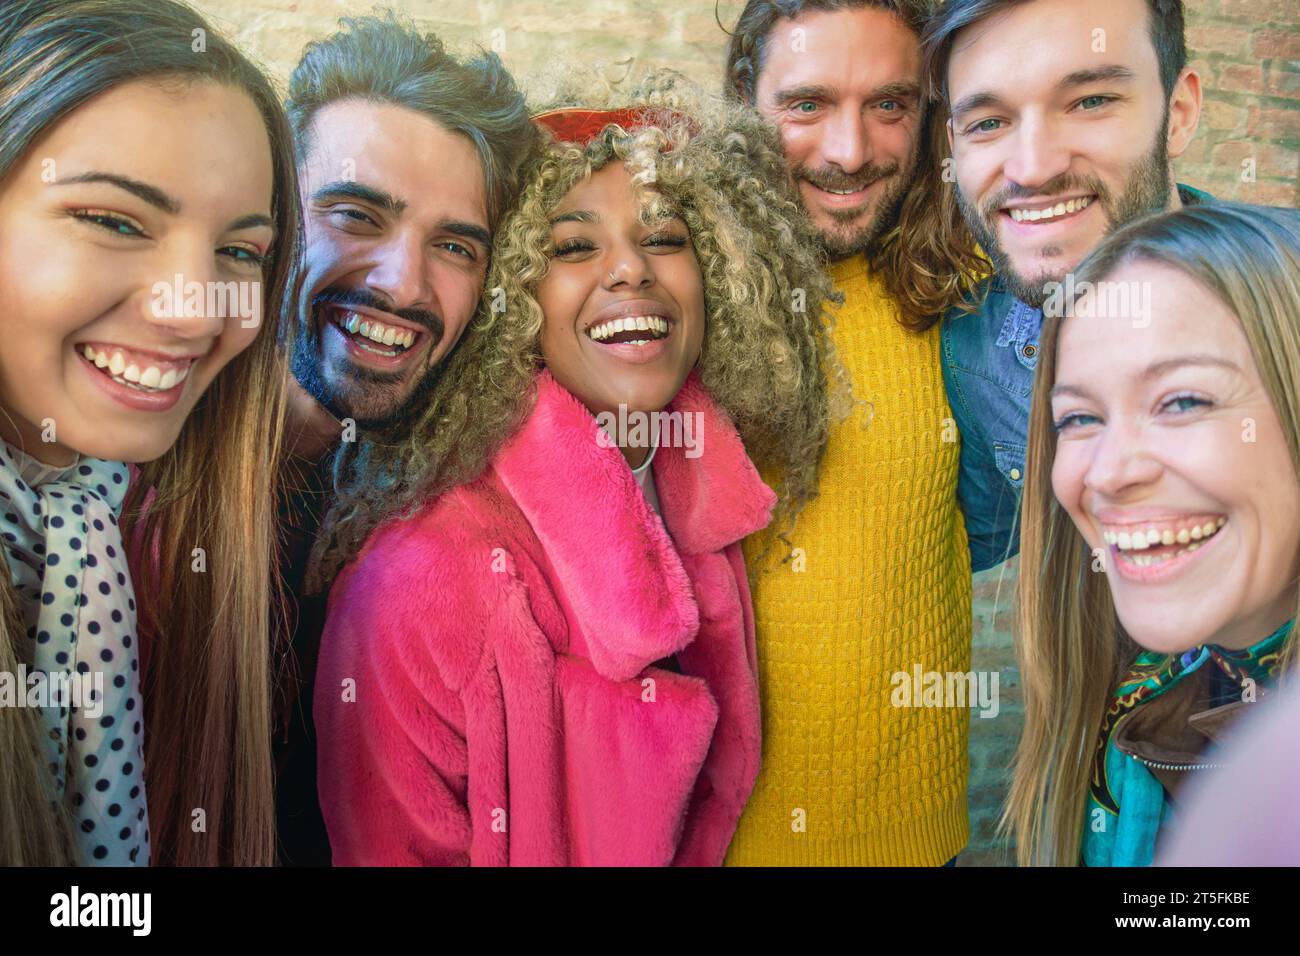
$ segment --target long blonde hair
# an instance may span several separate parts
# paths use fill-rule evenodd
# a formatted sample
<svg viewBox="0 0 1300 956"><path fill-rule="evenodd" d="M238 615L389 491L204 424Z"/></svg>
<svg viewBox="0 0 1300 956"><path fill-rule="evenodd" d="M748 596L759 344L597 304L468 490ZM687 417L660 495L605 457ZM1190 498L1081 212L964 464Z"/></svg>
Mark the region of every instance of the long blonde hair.
<svg viewBox="0 0 1300 956"><path fill-rule="evenodd" d="M287 373L273 329L262 329L252 345L232 360L200 400L169 452L141 469L123 508L122 537L141 560L132 562L138 589L140 633L153 636L144 684L145 759L153 860L165 864L269 864L275 860L269 680L271 623L280 612L275 542L274 478L278 469ZM171 0L9 0L0 11L0 182L42 134L91 98L124 82L152 78L222 83L247 93L262 116L271 145L274 176L272 214L276 237L263 274L263 315L279 318L302 229L289 129L274 89L257 69L191 9ZM0 865L75 863L67 813L54 797L51 774L35 755L40 727L34 710L0 707ZM0 576L0 669L12 671L18 660L19 600L7 573ZM194 548L206 551L206 573L190 570ZM206 832L195 832L196 809L206 816ZM191 45L201 29L206 49L197 53Z"/></svg>
<svg viewBox="0 0 1300 956"><path fill-rule="evenodd" d="M1138 652L1118 621L1105 577L1091 572L1091 552L1052 492L1051 476L1055 448L1049 394L1055 379L1060 319L1044 322L1030 420L1022 520L1017 644L1025 702L1025 723L1002 827L1015 833L1020 864L1074 865L1078 860L1093 757L1109 695ZM1155 262L1181 270L1217 295L1237 316L1287 441L1293 469L1291 479L1300 483L1300 211L1222 203L1187 208L1134 222L1106 239L1078 269L1077 284L1095 283L1135 260ZM1284 674L1294 668L1297 642L1290 639L1283 655ZM1294 602L1300 611L1300 585Z"/></svg>
<svg viewBox="0 0 1300 956"><path fill-rule="evenodd" d="M802 506L816 494L817 471L833 419L847 413L849 393L846 374L834 356L824 302L838 298L819 258L811 226L786 175L776 134L749 109L706 96L673 71L657 71L644 80L623 104L677 112L677 119L631 131L611 124L585 148L563 143L540 143L516 209L507 217L495 245L487 286L493 290L449 360L426 411L402 441L387 445L371 436L341 449L335 505L322 524L313 584L320 586L357 552L368 534L385 519L414 509L429 497L477 476L531 409L534 381L542 361L539 342L544 317L534 293L550 264L551 211L572 187L610 162L622 162L644 189L645 217L671 208L685 219L701 267L707 316L699 372L702 383L733 420L751 457L778 485L777 528L790 527ZM499 299L508 305L504 312L492 308ZM590 91L581 105L594 106Z"/></svg>

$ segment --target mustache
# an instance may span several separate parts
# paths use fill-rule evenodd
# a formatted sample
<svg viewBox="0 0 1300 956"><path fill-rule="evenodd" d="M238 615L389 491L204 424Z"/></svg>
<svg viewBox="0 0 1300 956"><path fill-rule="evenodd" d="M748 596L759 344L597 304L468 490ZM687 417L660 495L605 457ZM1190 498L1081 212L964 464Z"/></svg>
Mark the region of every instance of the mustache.
<svg viewBox="0 0 1300 956"><path fill-rule="evenodd" d="M835 167L802 168L797 172L798 178L805 180L822 189L842 191L857 191L868 187L881 180L897 175L902 165L896 160L882 165L874 164L867 164L852 174L847 174Z"/></svg>
<svg viewBox="0 0 1300 956"><path fill-rule="evenodd" d="M1005 205L1012 200L1045 200L1070 193L1084 192L1096 195L1103 208L1110 208L1111 195L1105 186L1099 179L1082 177L1071 174L1064 174L1039 187L1028 187L1015 183L1009 183L984 202L980 211L987 221L992 221Z"/></svg>
<svg viewBox="0 0 1300 956"><path fill-rule="evenodd" d="M328 287L312 298L312 313L318 319L323 308L327 306L360 307L388 313L418 325L428 331L432 337L432 344L435 348L445 335L445 327L442 318L431 311L422 309L396 309L384 298L367 289Z"/></svg>

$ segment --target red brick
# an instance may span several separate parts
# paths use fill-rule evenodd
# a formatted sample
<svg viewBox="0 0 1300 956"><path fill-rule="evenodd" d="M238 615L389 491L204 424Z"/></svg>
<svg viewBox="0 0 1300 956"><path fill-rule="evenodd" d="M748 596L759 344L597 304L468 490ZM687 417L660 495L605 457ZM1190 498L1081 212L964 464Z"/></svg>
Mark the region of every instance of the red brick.
<svg viewBox="0 0 1300 956"><path fill-rule="evenodd" d="M1252 36L1251 49L1253 56L1259 59L1278 58L1286 60L1300 60L1300 32L1294 29L1288 30L1272 29L1256 31Z"/></svg>
<svg viewBox="0 0 1300 956"><path fill-rule="evenodd" d="M1219 0L1219 10L1225 19L1238 19L1257 24L1268 23L1291 24L1300 24L1300 6L1289 0ZM1196 6L1202 6L1193 0Z"/></svg>
<svg viewBox="0 0 1300 956"><path fill-rule="evenodd" d="M1300 141L1300 109L1290 108L1260 108L1251 118L1246 131L1248 136L1263 140L1281 140Z"/></svg>
<svg viewBox="0 0 1300 956"><path fill-rule="evenodd" d="M1201 121L1209 130L1221 131L1226 134L1232 134L1246 126L1247 116L1247 111L1245 107L1219 101L1206 101L1203 106Z"/></svg>
<svg viewBox="0 0 1300 956"><path fill-rule="evenodd" d="M1251 30L1245 27L1214 25L1189 25L1186 30L1186 43L1190 56L1214 53L1238 56L1250 46Z"/></svg>
<svg viewBox="0 0 1300 956"><path fill-rule="evenodd" d="M1224 64L1219 72L1219 76L1214 88L1218 92L1260 94L1264 87L1264 72L1261 65L1234 64Z"/></svg>

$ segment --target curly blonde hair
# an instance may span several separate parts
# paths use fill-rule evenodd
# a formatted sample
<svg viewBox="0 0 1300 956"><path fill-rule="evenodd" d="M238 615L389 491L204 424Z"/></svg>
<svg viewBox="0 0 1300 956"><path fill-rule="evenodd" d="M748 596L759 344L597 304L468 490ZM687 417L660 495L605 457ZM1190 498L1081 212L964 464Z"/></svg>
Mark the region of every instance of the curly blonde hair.
<svg viewBox="0 0 1300 956"><path fill-rule="evenodd" d="M623 105L655 110L656 123L629 131L611 123L585 147L543 139L524 168L526 178L517 208L507 216L495 242L485 296L476 315L441 372L425 411L400 441L371 433L341 447L334 464L335 502L322 523L309 579L316 589L329 582L379 524L392 517L409 516L427 499L479 476L499 448L523 422L535 402L534 382L544 363L539 345L544 316L534 295L552 260L551 213L573 187L612 161L623 162L641 196L643 221L677 214L686 222L701 270L706 310L705 337L697 372L703 385L732 419L750 455L777 492L776 527L787 533L802 507L816 495L817 474L832 422L847 415L852 400L846 373L834 355L825 303L841 301L824 270L813 231L787 175L776 135L752 110L705 95L671 70L652 73Z"/></svg>

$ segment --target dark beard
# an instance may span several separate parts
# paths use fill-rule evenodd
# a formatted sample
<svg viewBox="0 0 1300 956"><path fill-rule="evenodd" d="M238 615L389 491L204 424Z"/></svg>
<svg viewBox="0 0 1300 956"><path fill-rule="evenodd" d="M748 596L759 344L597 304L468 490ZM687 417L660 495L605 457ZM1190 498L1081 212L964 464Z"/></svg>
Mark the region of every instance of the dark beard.
<svg viewBox="0 0 1300 956"><path fill-rule="evenodd" d="M298 321L290 358L290 370L303 389L334 418L341 421L350 417L362 430L385 435L401 435L410 429L421 415L438 381L441 367L435 366L425 373L402 402L382 416L360 417L350 407L353 391L368 387L379 391L392 386L392 377L381 372L355 365L349 367L349 376L358 382L350 387L332 387L321 372L322 360L320 339L322 323L321 308L327 304L356 304L384 308L383 303L375 301L368 292L355 290L326 290L315 297L307 307L309 314ZM394 313L429 328L435 348L445 332L441 318L422 311L400 310Z"/></svg>
<svg viewBox="0 0 1300 956"><path fill-rule="evenodd" d="M966 223L1011 293L1028 305L1040 309L1048 296L1047 285L1064 281L1066 270L1059 275L1022 276L1015 271L1009 258L998 241L995 223L1003 206L1010 200L1018 198L1043 198L1075 192L1094 193L1107 217L1106 236L1132 221L1168 208L1172 186L1167 148L1168 111L1152 149L1135 164L1124 185L1124 190L1117 201L1099 179L1073 176L1068 173L1038 188L1030 189L1013 185L1001 190L978 209L958 190L958 203ZM1052 247L1045 247L1045 252L1052 254Z"/></svg>
<svg viewBox="0 0 1300 956"><path fill-rule="evenodd" d="M882 180L889 182L870 220L852 233L818 231L818 242L826 257L832 261L846 258L869 249L896 223L903 199L915 176L919 155L919 145L909 160L908 167L904 171L897 162L883 166L866 167L849 177L835 170L799 170L797 177L822 188L836 189L861 188ZM856 219L858 212L838 213L832 211L828 214L835 222L847 225Z"/></svg>

